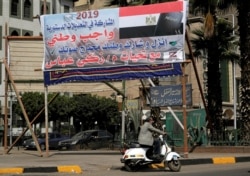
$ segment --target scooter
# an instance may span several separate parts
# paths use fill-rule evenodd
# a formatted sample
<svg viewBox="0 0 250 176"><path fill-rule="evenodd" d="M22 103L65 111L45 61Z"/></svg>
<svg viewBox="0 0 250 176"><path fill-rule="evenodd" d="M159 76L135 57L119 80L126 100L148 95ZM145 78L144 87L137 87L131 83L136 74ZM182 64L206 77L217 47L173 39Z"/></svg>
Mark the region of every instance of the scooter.
<svg viewBox="0 0 250 176"><path fill-rule="evenodd" d="M120 159L121 163L124 163L124 166L127 171L136 171L143 166L149 165L152 164L158 164L164 162L164 168L166 171L169 167L169 169L174 172L179 172L181 169L181 164L180 159L179 161L180 155L177 153L172 151L172 150L168 145L166 141L164 140L162 135L160 135L161 147L161 153L160 157L155 158L153 155L153 148L147 148L141 147L139 143L131 143L129 148L128 149L124 151L123 157Z"/></svg>

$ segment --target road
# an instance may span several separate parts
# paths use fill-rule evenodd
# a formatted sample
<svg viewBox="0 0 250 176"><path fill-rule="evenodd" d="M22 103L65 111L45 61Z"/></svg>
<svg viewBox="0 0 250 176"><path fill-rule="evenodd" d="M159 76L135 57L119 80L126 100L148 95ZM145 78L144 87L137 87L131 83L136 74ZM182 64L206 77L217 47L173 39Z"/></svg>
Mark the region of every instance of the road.
<svg viewBox="0 0 250 176"><path fill-rule="evenodd" d="M49 175L54 176L76 176L80 175L89 176L135 176L139 175L148 176L161 176L165 175L174 176L201 176L199 175L208 176L220 176L224 175L229 176L250 176L250 160L233 164L209 164L189 165L183 165L181 171L177 173L162 170L143 169L136 172L128 172L122 169L123 165L120 161L121 155L118 151L114 153L114 151L104 151L106 152L96 151L50 151L50 157L39 157L37 151L18 150L8 155L0 155L0 162L1 168L19 167L30 168L34 167L38 167L44 168L56 166L78 165L82 170L82 174L70 173L63 174L58 172L52 173L46 173L46 170L43 170L43 173L30 173L18 174L21 175L45 176ZM212 157L212 154L208 155L200 154L190 154L189 158L204 157ZM222 154L220 155L227 156L232 156L232 154ZM8 174L12 176L16 176L18 175L12 174ZM245 156L250 154L241 154ZM216 156L220 156L218 153Z"/></svg>
<svg viewBox="0 0 250 176"><path fill-rule="evenodd" d="M168 171L159 170L145 169L135 172L128 172L120 169L120 168L110 170L108 169L101 170L103 171L98 170L94 171L94 170L85 171L83 175L86 176L118 176L116 175L123 176L142 176L140 175L147 176L167 176L165 175L172 176L201 176L199 175L206 176L220 176L224 175L229 176L250 176L250 162L246 163L242 163L225 165L213 165L209 164L201 165L183 166L181 172L175 173Z"/></svg>
<svg viewBox="0 0 250 176"><path fill-rule="evenodd" d="M197 176L201 176L199 175L206 176L220 176L224 175L229 176L250 176L250 162L242 162L244 163L228 164L217 165L213 164L195 165L183 166L181 171L176 173L175 172L159 170L145 169L135 172L128 172L122 169L117 167L115 168L109 168L94 166L90 169L90 167L88 170L84 170L82 174L73 174L51 173L47 174L41 173L35 173L12 175L10 176L32 176L30 175L37 176L45 176L49 175L54 176L77 176L79 175L88 176L139 176L143 175L144 176Z"/></svg>

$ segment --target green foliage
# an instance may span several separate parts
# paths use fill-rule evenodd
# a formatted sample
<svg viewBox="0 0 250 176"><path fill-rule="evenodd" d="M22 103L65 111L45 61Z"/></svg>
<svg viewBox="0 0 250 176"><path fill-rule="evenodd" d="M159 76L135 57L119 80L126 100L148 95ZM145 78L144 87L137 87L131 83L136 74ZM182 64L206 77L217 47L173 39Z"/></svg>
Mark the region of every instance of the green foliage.
<svg viewBox="0 0 250 176"><path fill-rule="evenodd" d="M213 40L217 43L218 46L218 50L217 51L219 55L220 60L224 59L227 60L234 61L238 61L239 59L239 54L237 54L237 50L238 42L239 42L236 37L237 36L232 35L234 30L231 23L230 23L223 19L218 19L216 26L215 33L215 35L210 39L205 38L204 35L204 27L198 28L192 31L193 34L199 38L196 38L191 40L192 44L195 49L194 54L194 56L199 57L197 56L207 55L208 50L210 42L208 41Z"/></svg>
<svg viewBox="0 0 250 176"><path fill-rule="evenodd" d="M96 127L96 122L99 129L106 129L111 125L113 125L119 123L118 120L119 115L118 106L117 102L109 98L100 97L89 95L85 95L81 94L73 97L74 101L77 105L77 107L73 113L72 111L72 114L76 121L75 122L77 127L82 128L82 130L92 129ZM79 123L80 124L82 125L79 127Z"/></svg>
<svg viewBox="0 0 250 176"><path fill-rule="evenodd" d="M107 129L110 125L114 125L119 123L119 116L118 106L117 102L109 98L107 98L83 94L79 94L72 97L67 96L63 95L57 96L53 102L48 105L48 111L49 121L68 122L70 117L73 116L74 120L74 124L76 131L91 129L96 128L96 121L99 129ZM24 105L25 109L30 121L31 122L35 116L39 113L44 106L44 94L35 92L27 92L22 95L22 101ZM20 106L16 101L13 105L13 113L20 115L24 120L24 117ZM34 123L43 123L45 120L43 112L37 119ZM52 98L55 94L48 94L48 101Z"/></svg>
<svg viewBox="0 0 250 176"><path fill-rule="evenodd" d="M24 108L30 121L32 121L35 116L36 116L43 107L44 105L44 95L43 93L33 92L26 92L22 94L21 97L22 103L23 101ZM20 106L16 101L14 104L13 102L13 112L19 115L24 119L24 116L22 110Z"/></svg>
<svg viewBox="0 0 250 176"><path fill-rule="evenodd" d="M75 107L73 101L72 103L72 99L68 96L58 96L49 106L48 108L49 112L49 120L54 121L58 120L63 121L68 121L68 117L70 117ZM48 99L52 98L52 94L48 96Z"/></svg>
<svg viewBox="0 0 250 176"><path fill-rule="evenodd" d="M222 98L221 85L220 87L221 82L220 61L225 59L233 61L238 58L235 48L235 36L232 35L233 31L232 27L229 23L224 20L217 20L214 31L214 35L210 38L204 38L204 32L203 27L200 29L196 29L192 32L197 36L193 39L191 41L195 50L195 56L202 55L207 56L207 69L208 69L207 73L208 77L207 82L207 89L208 87L207 96L208 108L210 119L211 124L213 129L220 129L222 126Z"/></svg>

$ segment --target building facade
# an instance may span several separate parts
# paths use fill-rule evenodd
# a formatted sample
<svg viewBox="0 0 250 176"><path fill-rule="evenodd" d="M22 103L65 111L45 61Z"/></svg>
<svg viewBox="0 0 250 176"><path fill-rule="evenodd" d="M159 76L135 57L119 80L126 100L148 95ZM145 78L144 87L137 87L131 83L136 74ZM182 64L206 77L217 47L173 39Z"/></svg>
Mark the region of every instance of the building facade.
<svg viewBox="0 0 250 176"><path fill-rule="evenodd" d="M0 56L2 61L6 56L5 40L3 36L41 36L41 30L39 20L39 16L45 13L47 14L66 13L76 11L82 11L90 9L98 9L103 8L108 1L68 0L8 0L10 1L0 0ZM199 81L202 85L202 90L205 95L206 93L206 60L201 58L194 61L197 68L199 77L195 75L194 69L191 63L187 65L186 74L186 83L192 84L192 108L203 108L204 106L202 101L201 94L198 84ZM233 108L233 104L235 103L234 96L234 81L241 76L238 66L235 73L233 63L228 62L222 66L224 73L223 92L225 108ZM97 85L90 85L92 84L85 85L85 90L82 89L83 85L76 84L68 89L75 93L83 92L87 94L91 90L95 90L95 94L108 97L115 91L101 83ZM126 82L125 92L127 100L131 100L140 98L140 87L142 87L141 80L130 80ZM4 115L4 111L5 107L4 103L5 89L5 71L4 66L2 63L0 69L0 91L1 115ZM34 85L28 84L20 86L20 91L38 91L43 92L44 88L41 81L38 85ZM181 77L177 77L173 78L161 78L160 81L161 81L160 85L169 85L181 84ZM67 87L70 87L66 84L63 88L59 86L52 91L63 90L68 93ZM8 109L10 106L10 101L13 95L13 92L8 92ZM122 83L114 83L114 86L119 89L122 89ZM150 87L150 82L145 78L144 82L147 87ZM191 28L196 28L198 24L192 24ZM42 73L40 73L39 78L42 79ZM150 104L146 102L147 109ZM26 47L33 46L29 43ZM117 101L123 101L117 97ZM29 52L28 48L24 51ZM187 54L189 52L187 48L186 50ZM27 73L30 74L30 69ZM140 106L144 108L142 104ZM33 70L37 68L32 68Z"/></svg>
<svg viewBox="0 0 250 176"><path fill-rule="evenodd" d="M4 116L5 102L5 67L2 61L6 57L7 53L5 45L5 41L6 41L4 37L9 36L40 36L41 32L41 29L39 21L39 16L46 13L47 14L63 13L72 12L74 9L74 0L7 0L9 1L4 0L0 0L0 58L1 62L0 67L0 98L1 116ZM12 92L8 92L8 102L7 106L9 110L12 94ZM1 128L3 124L3 118L0 118L0 124Z"/></svg>

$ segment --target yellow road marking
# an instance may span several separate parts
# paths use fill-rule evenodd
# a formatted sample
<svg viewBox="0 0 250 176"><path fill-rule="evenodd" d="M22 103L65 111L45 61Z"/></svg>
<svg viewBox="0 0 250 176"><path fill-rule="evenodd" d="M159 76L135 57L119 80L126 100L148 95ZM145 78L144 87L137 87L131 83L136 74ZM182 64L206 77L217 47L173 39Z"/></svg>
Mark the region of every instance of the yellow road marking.
<svg viewBox="0 0 250 176"><path fill-rule="evenodd" d="M24 169L22 168L0 168L0 174L22 174Z"/></svg>
<svg viewBox="0 0 250 176"><path fill-rule="evenodd" d="M65 166L59 166L57 167L58 171L58 172L71 173L82 173L82 171L80 167L76 165L69 165Z"/></svg>
<svg viewBox="0 0 250 176"><path fill-rule="evenodd" d="M216 164L232 164L236 163L235 158L236 157L215 157L217 158L213 158L213 163Z"/></svg>

